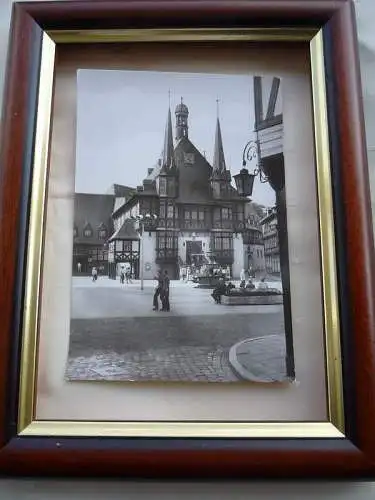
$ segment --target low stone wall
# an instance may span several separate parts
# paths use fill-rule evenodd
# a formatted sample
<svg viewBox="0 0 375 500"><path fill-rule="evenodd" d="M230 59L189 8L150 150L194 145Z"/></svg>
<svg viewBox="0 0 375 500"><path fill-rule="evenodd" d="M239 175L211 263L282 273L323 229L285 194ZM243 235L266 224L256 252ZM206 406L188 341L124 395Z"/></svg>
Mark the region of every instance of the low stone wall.
<svg viewBox="0 0 375 500"><path fill-rule="evenodd" d="M231 296L223 295L221 298L221 304L226 305L270 305L283 304L283 294L276 294L272 295L270 294L268 295L264 295L238 296L240 295L235 296Z"/></svg>

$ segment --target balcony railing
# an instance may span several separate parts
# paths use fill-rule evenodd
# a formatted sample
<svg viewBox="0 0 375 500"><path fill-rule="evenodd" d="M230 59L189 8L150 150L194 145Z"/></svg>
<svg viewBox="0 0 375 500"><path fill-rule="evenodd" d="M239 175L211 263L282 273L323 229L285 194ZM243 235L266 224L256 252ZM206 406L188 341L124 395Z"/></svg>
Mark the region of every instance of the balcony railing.
<svg viewBox="0 0 375 500"><path fill-rule="evenodd" d="M210 226L209 222L205 220L189 220L183 219L185 220L181 220L181 224L180 225L181 229L186 230L208 230Z"/></svg>
<svg viewBox="0 0 375 500"><path fill-rule="evenodd" d="M245 224L243 221L237 220L215 220L212 225L213 229L231 230L234 231L244 231L245 229Z"/></svg>

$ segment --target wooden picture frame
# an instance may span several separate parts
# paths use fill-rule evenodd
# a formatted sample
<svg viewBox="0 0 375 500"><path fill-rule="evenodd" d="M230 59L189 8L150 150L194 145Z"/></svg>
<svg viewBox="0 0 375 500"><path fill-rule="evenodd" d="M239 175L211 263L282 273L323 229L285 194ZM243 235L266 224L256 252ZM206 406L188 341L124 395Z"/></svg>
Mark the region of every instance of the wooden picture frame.
<svg viewBox="0 0 375 500"><path fill-rule="evenodd" d="M374 247L362 106L354 7L350 0L249 0L241 2L225 0L197 0L100 1L33 2L14 3L13 9L1 138L0 217L1 222L0 257L0 307L2 322L0 333L0 469L3 474L17 474L89 476L242 478L257 477L373 477L375 470L375 368ZM222 40L229 36L242 40L298 42L310 43L313 84L314 114L317 161L327 166L321 178L320 205L323 267L327 270L334 266L337 274L337 296L333 283L323 283L326 306L326 326L341 333L341 337L330 337L326 343L331 422L313 424L306 422L281 425L273 422L265 432L249 431L246 426L220 423L213 432L209 423L185 428L177 422L165 435L156 421L154 431L147 425L127 434L101 431L102 422L92 423L90 432L79 426L68 432L64 423L32 422L34 400L30 395L35 384L37 305L30 307L30 298L38 287L43 235L43 202L47 171L55 44L126 42L130 37L139 41ZM41 177L39 192L31 191L32 175ZM23 334L27 329L35 333L25 339ZM337 323L336 306L340 313L339 329Z"/></svg>

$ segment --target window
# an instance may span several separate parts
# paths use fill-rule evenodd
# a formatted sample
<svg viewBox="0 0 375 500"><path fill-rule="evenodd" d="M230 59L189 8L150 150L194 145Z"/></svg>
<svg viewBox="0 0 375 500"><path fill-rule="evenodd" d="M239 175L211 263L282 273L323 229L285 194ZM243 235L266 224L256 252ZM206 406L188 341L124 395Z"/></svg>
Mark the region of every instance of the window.
<svg viewBox="0 0 375 500"><path fill-rule="evenodd" d="M205 219L205 209L203 208L197 207L199 208L192 208L184 209L184 218L185 220L204 221Z"/></svg>
<svg viewBox="0 0 375 500"><path fill-rule="evenodd" d="M231 217L228 216L230 216L230 212L229 208L222 208L222 218L223 220L227 220Z"/></svg>
<svg viewBox="0 0 375 500"><path fill-rule="evenodd" d="M88 237L92 237L92 229L90 225L88 224L86 224L86 225L83 232L84 236L85 237L90 238Z"/></svg>
<svg viewBox="0 0 375 500"><path fill-rule="evenodd" d="M74 227L73 230L73 236L75 239L78 235L78 232L77 227Z"/></svg>
<svg viewBox="0 0 375 500"><path fill-rule="evenodd" d="M159 177L159 194L162 195L166 195L167 187L167 179L164 177Z"/></svg>
<svg viewBox="0 0 375 500"><path fill-rule="evenodd" d="M177 236L175 232L158 232L157 235L157 249L160 250L166 249L171 250L177 250L178 246L178 241Z"/></svg>
<svg viewBox="0 0 375 500"><path fill-rule="evenodd" d="M160 204L160 218L165 218L166 212L166 208L165 203L163 200Z"/></svg>
<svg viewBox="0 0 375 500"><path fill-rule="evenodd" d="M106 239L107 235L107 230L104 224L103 223L99 225L98 232L98 238L103 240Z"/></svg>
<svg viewBox="0 0 375 500"><path fill-rule="evenodd" d="M187 166L194 165L194 153L184 153L184 160L185 166Z"/></svg>
<svg viewBox="0 0 375 500"><path fill-rule="evenodd" d="M174 218L174 206L171 204L169 204L167 208L167 218Z"/></svg>
<svg viewBox="0 0 375 500"><path fill-rule="evenodd" d="M216 233L214 236L214 249L217 250L231 250L233 246L233 237L231 233Z"/></svg>

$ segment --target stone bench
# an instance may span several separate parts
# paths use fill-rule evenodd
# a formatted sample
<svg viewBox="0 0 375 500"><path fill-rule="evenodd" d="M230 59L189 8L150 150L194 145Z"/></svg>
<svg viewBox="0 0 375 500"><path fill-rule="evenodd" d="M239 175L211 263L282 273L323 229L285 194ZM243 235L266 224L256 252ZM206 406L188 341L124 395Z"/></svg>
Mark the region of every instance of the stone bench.
<svg viewBox="0 0 375 500"><path fill-rule="evenodd" d="M257 295L253 295L223 295L221 298L221 304L224 305L272 305L283 304L283 294L272 294L264 295L266 294Z"/></svg>

